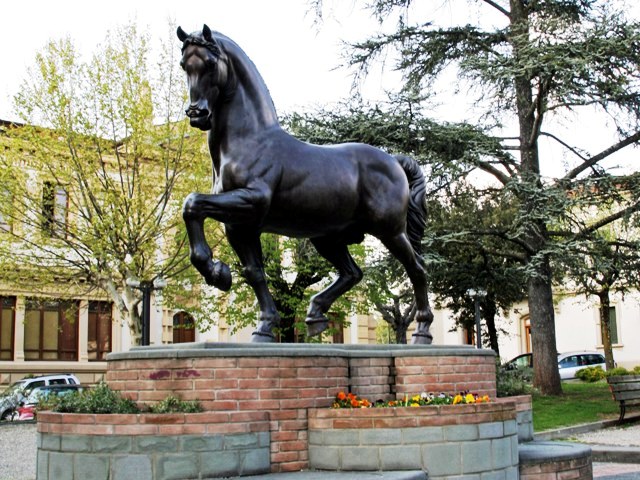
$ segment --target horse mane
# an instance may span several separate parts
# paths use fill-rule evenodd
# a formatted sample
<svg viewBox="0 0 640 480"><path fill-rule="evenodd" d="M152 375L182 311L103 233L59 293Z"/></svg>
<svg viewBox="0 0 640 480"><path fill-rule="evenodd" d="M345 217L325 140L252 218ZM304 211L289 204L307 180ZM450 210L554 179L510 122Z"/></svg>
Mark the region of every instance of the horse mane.
<svg viewBox="0 0 640 480"><path fill-rule="evenodd" d="M220 45L224 51L234 64L236 71L243 71L246 77L251 79L253 84L261 89L268 100L268 107L272 109L277 122L277 115L275 106L269 90L262 76L252 60L236 42L225 35L217 31L212 31L212 36Z"/></svg>

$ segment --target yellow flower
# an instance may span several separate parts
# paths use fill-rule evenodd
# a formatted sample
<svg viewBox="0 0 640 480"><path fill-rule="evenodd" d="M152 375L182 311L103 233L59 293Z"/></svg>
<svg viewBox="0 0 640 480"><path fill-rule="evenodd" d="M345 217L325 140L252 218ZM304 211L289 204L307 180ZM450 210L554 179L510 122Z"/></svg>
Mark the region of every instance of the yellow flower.
<svg viewBox="0 0 640 480"><path fill-rule="evenodd" d="M475 399L474 395L469 393L465 397L465 402L468 403L475 403Z"/></svg>
<svg viewBox="0 0 640 480"><path fill-rule="evenodd" d="M457 404L461 403L463 400L463 399L462 395L458 394L454 397L453 402L454 405Z"/></svg>

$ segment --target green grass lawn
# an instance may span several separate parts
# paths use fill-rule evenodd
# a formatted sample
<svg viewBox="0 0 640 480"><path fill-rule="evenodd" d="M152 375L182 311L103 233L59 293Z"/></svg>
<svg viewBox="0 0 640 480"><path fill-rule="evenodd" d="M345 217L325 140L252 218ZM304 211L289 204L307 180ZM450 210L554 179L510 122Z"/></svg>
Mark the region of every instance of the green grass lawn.
<svg viewBox="0 0 640 480"><path fill-rule="evenodd" d="M619 411L619 404L613 400L606 380L593 383L589 383L578 381L562 382L563 396L544 396L537 394L533 394L533 419L534 431L537 432L585 423L594 422L605 419L617 418Z"/></svg>

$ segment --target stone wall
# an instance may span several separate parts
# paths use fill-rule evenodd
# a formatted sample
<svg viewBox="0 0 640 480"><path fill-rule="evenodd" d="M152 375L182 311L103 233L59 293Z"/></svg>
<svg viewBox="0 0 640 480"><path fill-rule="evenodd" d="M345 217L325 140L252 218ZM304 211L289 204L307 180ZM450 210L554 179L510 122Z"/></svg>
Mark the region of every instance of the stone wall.
<svg viewBox="0 0 640 480"><path fill-rule="evenodd" d="M518 432L514 402L499 400L491 403L481 404L437 406L418 408L392 408L313 410L309 412L309 468L321 470L358 471L422 470L428 473L429 479L463 478L493 478L518 479Z"/></svg>
<svg viewBox="0 0 640 480"><path fill-rule="evenodd" d="M532 399L531 395L521 395L517 396L513 396L508 398L516 403L516 417L518 428L518 439L520 443L533 441L534 437L532 403Z"/></svg>
<svg viewBox="0 0 640 480"><path fill-rule="evenodd" d="M589 446L563 442L529 442L519 446L520 480L592 480L593 474L591 450Z"/></svg>
<svg viewBox="0 0 640 480"><path fill-rule="evenodd" d="M118 415L62 414L42 412L38 415L38 447L37 480L84 479L110 479L114 480L188 478L220 478L235 475L252 475L270 472L270 442L268 412L239 412L187 414L158 414Z"/></svg>

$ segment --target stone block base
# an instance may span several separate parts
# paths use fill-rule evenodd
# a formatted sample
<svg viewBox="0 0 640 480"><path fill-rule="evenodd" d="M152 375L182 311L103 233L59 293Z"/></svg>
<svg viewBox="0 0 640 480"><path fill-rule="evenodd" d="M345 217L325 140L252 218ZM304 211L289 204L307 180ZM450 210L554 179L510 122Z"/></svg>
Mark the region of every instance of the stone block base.
<svg viewBox="0 0 640 480"><path fill-rule="evenodd" d="M577 480L593 480L591 448L583 445L560 442L529 442L519 446L520 480L564 480L568 479Z"/></svg>

